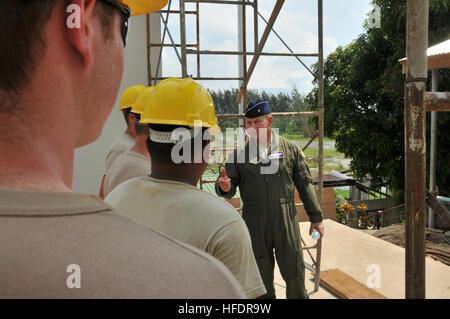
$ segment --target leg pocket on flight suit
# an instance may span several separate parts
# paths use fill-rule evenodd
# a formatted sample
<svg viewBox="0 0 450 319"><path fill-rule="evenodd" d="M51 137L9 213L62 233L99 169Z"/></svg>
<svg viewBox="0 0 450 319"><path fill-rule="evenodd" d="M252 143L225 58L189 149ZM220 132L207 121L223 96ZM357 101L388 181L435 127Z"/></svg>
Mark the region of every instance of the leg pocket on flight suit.
<svg viewBox="0 0 450 319"><path fill-rule="evenodd" d="M279 202L280 204L281 209L284 215L284 218L289 220L285 220L285 223L298 223L297 211L295 205L294 198L281 198Z"/></svg>
<svg viewBox="0 0 450 319"><path fill-rule="evenodd" d="M280 206L282 210L283 215L284 231L285 232L284 237L287 242L288 243L282 244L293 253L295 250L296 254L299 249L301 250L300 237L300 232L299 230L297 213L295 205L293 198L280 198ZM298 256L298 254L295 255Z"/></svg>

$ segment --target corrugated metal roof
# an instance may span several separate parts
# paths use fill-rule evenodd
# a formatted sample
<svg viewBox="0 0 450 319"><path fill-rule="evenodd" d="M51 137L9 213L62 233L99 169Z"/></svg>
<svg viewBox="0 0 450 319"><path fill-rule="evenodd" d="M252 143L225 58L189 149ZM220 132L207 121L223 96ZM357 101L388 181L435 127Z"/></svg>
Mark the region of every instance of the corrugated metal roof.
<svg viewBox="0 0 450 319"><path fill-rule="evenodd" d="M447 40L431 47L427 49L427 55L428 57L433 56L446 54L450 54L450 39ZM406 57L404 58L399 60L399 61L403 61L407 59Z"/></svg>
<svg viewBox="0 0 450 319"><path fill-rule="evenodd" d="M450 39L447 40L441 43L431 47L427 49L427 55L430 56L444 54L450 53Z"/></svg>

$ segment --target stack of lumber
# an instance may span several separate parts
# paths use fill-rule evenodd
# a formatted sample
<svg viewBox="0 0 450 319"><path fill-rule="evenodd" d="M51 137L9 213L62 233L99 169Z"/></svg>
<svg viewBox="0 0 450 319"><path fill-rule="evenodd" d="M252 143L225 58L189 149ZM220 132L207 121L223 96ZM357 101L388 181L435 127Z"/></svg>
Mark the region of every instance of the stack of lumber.
<svg viewBox="0 0 450 319"><path fill-rule="evenodd" d="M446 243L443 237L443 232L439 230L426 229L426 236L425 251L426 255L449 266L450 266L450 245ZM382 229L372 234L374 236L404 248L405 246L405 224L396 224Z"/></svg>

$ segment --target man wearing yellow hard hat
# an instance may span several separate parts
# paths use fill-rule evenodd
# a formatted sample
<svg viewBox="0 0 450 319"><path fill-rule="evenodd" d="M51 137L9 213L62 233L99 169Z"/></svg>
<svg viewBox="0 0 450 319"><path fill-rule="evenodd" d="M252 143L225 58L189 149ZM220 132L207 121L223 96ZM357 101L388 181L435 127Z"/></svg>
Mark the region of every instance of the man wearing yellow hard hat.
<svg viewBox="0 0 450 319"><path fill-rule="evenodd" d="M147 100L154 87L144 88L136 99L129 112L134 117L133 122L134 123L135 141L134 145L129 149L119 154L107 169L105 175L103 190L104 198L119 184L129 179L150 174L151 168L150 156L146 144L146 140L149 134L148 126L139 122L141 114L144 112L145 103Z"/></svg>
<svg viewBox="0 0 450 319"><path fill-rule="evenodd" d="M144 14L161 9L168 0L92 0L50 1L2 0L0 14L0 37L2 41L0 54L0 69L0 298L240 298L245 296L236 279L222 264L209 255L189 246L176 241L125 218L96 196L74 193L72 188L74 149L92 143L100 136L103 126L115 102L122 77L128 20L131 14ZM74 16L79 25L71 20Z"/></svg>
<svg viewBox="0 0 450 319"><path fill-rule="evenodd" d="M249 298L255 298L266 293L253 253L249 232L243 220L233 207L225 201L200 190L196 187L208 164L209 140L209 130L217 127L217 118L214 113L214 105L207 90L191 79L178 79L170 78L159 82L147 100L145 110L140 119L140 123L149 123L150 133L147 144L152 160L152 171L150 175L129 180L119 185L105 198L106 202L115 207L125 216L160 232L205 251L221 261L235 276Z"/></svg>
<svg viewBox="0 0 450 319"><path fill-rule="evenodd" d="M123 132L114 140L109 149L105 161L105 173L103 176L99 192L99 197L103 199L107 194L104 189L104 185L107 171L108 171L111 165L117 157L126 151L132 148L136 141L135 113L130 112L140 94L146 87L143 85L134 85L124 90L120 98L119 109L123 114L126 124L126 130Z"/></svg>
<svg viewBox="0 0 450 319"><path fill-rule="evenodd" d="M143 85L134 85L129 87L122 93L119 106L119 110L123 113L125 122L127 126L125 132L123 132L115 139L110 148L106 157L105 164L107 170L115 158L127 150L128 150L134 145L136 136L135 125L135 113L131 112L132 108L133 108L138 97L146 87Z"/></svg>

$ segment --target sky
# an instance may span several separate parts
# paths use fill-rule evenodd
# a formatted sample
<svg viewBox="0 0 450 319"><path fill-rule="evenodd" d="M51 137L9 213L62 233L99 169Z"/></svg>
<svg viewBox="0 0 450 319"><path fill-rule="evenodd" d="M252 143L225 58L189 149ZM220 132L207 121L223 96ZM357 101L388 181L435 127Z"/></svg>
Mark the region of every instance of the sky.
<svg viewBox="0 0 450 319"><path fill-rule="evenodd" d="M370 8L371 0L323 0L324 46L324 58L339 46L344 46L348 44L364 31L363 26ZM317 53L318 49L317 40L317 0L286 0L274 25L274 29L295 53ZM277 57L261 56L250 80L248 88L262 90L273 93L284 92L290 92L294 86L303 94L308 94L313 87L312 81L313 77L294 57ZM200 3L200 50L238 51L238 14L236 5L212 4ZM201 77L237 77L239 68L238 57L225 55L202 55L201 60ZM162 68L164 77L169 76L179 77L181 73L181 66L173 48L169 47L163 50ZM264 47L263 52L289 53L289 51L275 35L271 32ZM247 51L254 51L253 10L252 6L247 6ZM234 88L240 87L238 81L198 81L204 86L212 90ZM170 14L168 24L170 33L176 43L180 43L179 20L179 15ZM186 35L187 43L195 43L196 26L194 15L186 15ZM277 0L258 0L258 10L264 17L268 21ZM188 75L197 76L196 55L188 55ZM316 57L299 57L309 67L318 61ZM266 23L259 17L258 22L259 38L263 33ZM179 1L171 0L171 10L177 10ZM195 4L186 3L186 10L195 10ZM252 56L247 56L247 66L251 63ZM170 43L168 35L164 43Z"/></svg>

